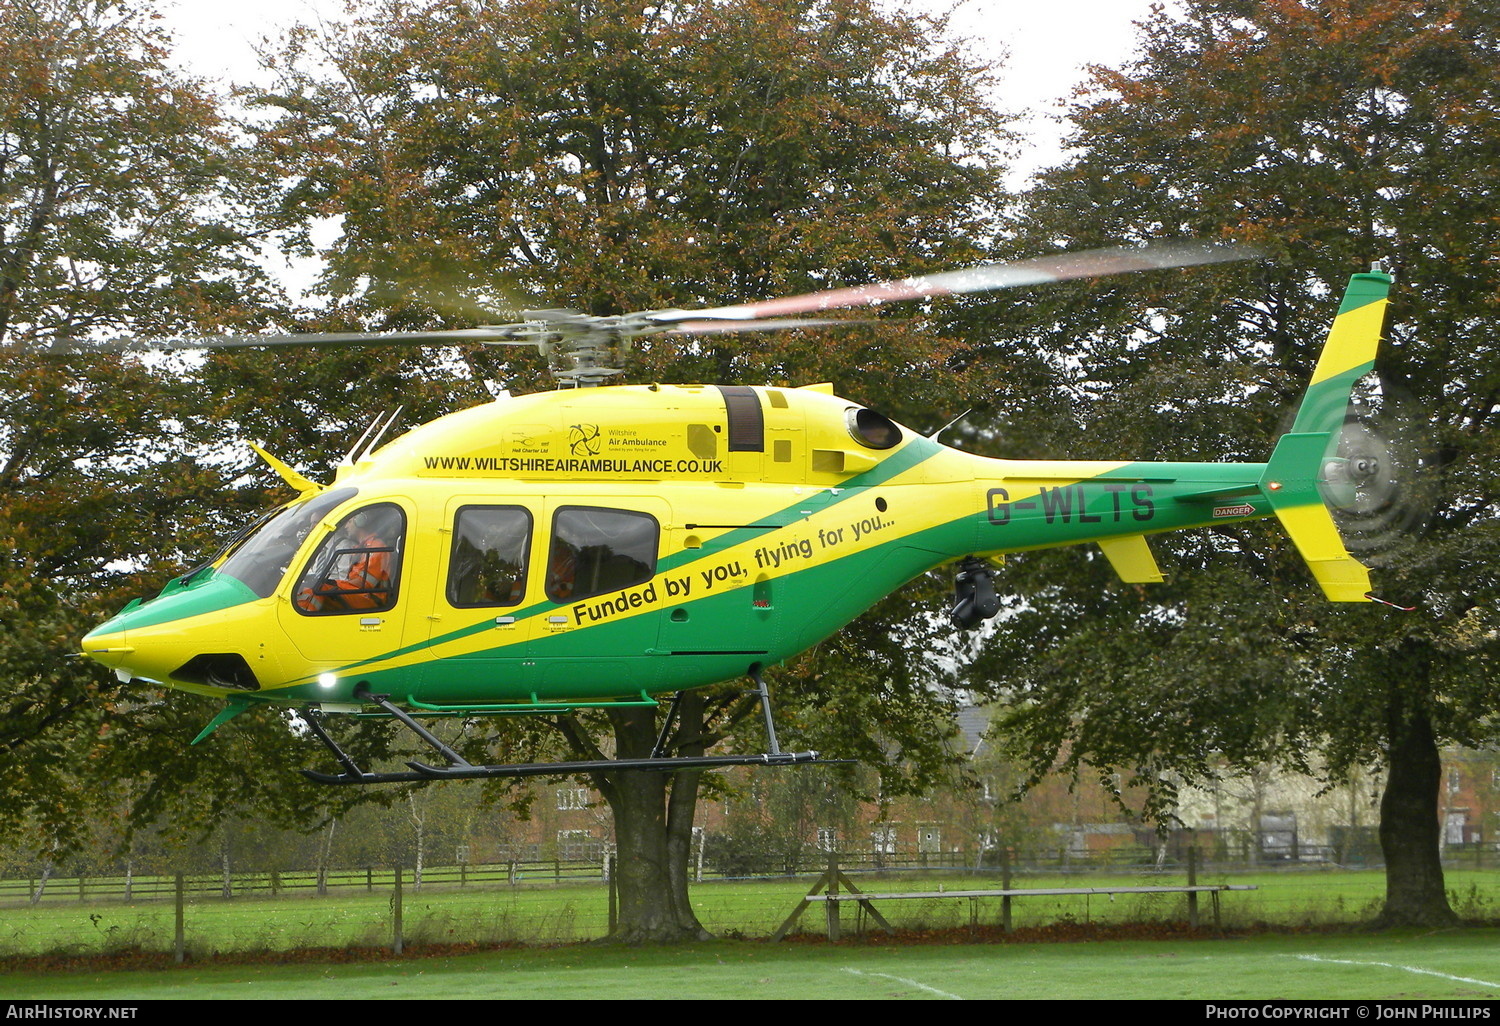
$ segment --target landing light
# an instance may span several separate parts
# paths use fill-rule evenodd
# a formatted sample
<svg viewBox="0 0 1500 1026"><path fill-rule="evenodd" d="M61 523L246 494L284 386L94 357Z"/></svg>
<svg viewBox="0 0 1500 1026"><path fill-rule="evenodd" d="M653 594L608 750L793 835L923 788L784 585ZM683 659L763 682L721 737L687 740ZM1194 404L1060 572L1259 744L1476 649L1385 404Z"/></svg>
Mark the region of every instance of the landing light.
<svg viewBox="0 0 1500 1026"><path fill-rule="evenodd" d="M319 685L325 689L331 689L335 687L337 683L337 678L335 674L330 672L326 672L319 675L317 679Z"/></svg>

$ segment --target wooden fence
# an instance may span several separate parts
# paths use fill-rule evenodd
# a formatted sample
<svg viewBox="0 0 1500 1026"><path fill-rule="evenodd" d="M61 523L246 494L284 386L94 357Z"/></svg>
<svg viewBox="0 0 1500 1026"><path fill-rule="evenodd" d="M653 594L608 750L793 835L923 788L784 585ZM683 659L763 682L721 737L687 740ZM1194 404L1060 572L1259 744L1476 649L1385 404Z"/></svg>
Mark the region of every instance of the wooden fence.
<svg viewBox="0 0 1500 1026"><path fill-rule="evenodd" d="M1082 874L1113 870L1147 873L1179 873L1187 859L1152 848L1134 846L1088 851L1053 848L1016 851L899 853L847 852L838 855L843 872L855 874L892 874L928 870L965 870L973 872L998 872L1003 861L1019 873ZM321 873L309 869L234 873L197 873L183 876L186 898L278 897L388 889L395 883L393 867L346 867ZM410 866L404 870L407 888L462 888L470 886L543 886L608 879L604 857L593 859L549 859L466 865L424 866L418 876ZM0 879L0 905L65 902L170 900L174 895L175 875L151 875L80 877L51 876L44 884L38 875ZM1293 858L1218 860L1199 855L1198 866L1204 871L1287 870L1342 865L1335 850L1306 846ZM709 863L698 864L696 879L771 878L816 874L826 866L829 853L809 846L804 855L782 862L782 871L731 875L719 872ZM1445 862L1451 868L1478 869L1500 868L1500 845L1488 843L1448 847ZM1373 865L1362 859L1357 868Z"/></svg>
<svg viewBox="0 0 1500 1026"><path fill-rule="evenodd" d="M390 867L367 867L324 872L306 871L184 875L184 886L187 897L275 897L390 889L396 872ZM483 886L501 884L518 886L601 880L605 875L603 862L554 860L545 861L423 867L419 879L411 867L403 869L407 888ZM61 878L54 876L46 881L39 899L51 903L63 901L168 900L175 896L175 875L141 875ZM31 903L41 882L39 877L0 879L0 904Z"/></svg>

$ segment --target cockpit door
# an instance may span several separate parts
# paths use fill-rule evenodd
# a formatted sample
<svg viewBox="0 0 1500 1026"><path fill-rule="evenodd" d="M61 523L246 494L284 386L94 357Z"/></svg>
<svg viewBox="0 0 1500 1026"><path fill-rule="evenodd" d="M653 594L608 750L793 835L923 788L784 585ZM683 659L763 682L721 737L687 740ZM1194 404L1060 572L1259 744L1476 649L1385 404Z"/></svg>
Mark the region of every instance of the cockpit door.
<svg viewBox="0 0 1500 1026"><path fill-rule="evenodd" d="M401 648L404 628L404 596L407 581L406 550L410 520L409 511L401 501L382 501L355 508L332 525L313 530L318 540L311 555L285 583L278 602L280 622L293 645L309 661L340 666L374 666Z"/></svg>

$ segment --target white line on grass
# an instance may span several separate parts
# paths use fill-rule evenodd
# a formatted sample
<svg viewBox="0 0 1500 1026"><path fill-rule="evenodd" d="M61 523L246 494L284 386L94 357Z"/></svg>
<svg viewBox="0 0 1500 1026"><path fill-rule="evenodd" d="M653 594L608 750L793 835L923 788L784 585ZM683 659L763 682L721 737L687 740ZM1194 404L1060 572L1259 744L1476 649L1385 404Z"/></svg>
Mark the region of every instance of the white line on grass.
<svg viewBox="0 0 1500 1026"><path fill-rule="evenodd" d="M868 972L844 966L843 971L856 975L886 978L923 990L947 999L956 1000L963 1000L960 996L945 992L913 980L889 974L874 972Z"/></svg>
<svg viewBox="0 0 1500 1026"><path fill-rule="evenodd" d="M1430 975L1458 982L1462 982L1500 989L1500 983L1452 975L1432 970L1383 962L1336 959L1307 954L1294 956L1303 960L1350 965L1368 965L1396 969L1418 974Z"/></svg>

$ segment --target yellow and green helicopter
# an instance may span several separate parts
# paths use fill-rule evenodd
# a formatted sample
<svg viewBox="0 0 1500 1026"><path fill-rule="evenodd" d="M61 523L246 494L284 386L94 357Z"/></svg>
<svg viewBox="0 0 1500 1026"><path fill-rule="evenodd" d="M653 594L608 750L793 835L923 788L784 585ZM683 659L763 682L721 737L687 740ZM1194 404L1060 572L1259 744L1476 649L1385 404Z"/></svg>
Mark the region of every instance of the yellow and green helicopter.
<svg viewBox="0 0 1500 1026"><path fill-rule="evenodd" d="M1243 247L1175 242L993 265L921 278L700 311L664 310L602 318L561 311L530 312L518 323L450 331L366 335L254 336L152 343L153 348L286 344L480 341L536 345L552 359L562 387L449 414L379 445L394 415L370 430L327 487L261 452L300 495L231 539L207 564L170 582L156 597L135 601L83 639L83 652L119 674L226 701L198 741L236 714L259 705L296 708L341 765L338 774L308 773L329 784L568 773L623 768L666 770L817 761L818 753L780 750L761 671L812 647L910 579L940 566L956 567L954 624L970 629L998 611L993 564L1006 553L1093 542L1125 582L1162 581L1147 540L1151 534L1276 516L1331 601L1368 601L1368 571L1345 548L1331 513L1383 476L1380 454L1341 448L1352 386L1372 369L1391 278L1379 270L1353 276L1296 418L1263 464L999 460L960 452L835 395L829 386L656 385L608 386L633 338L647 333L755 330L827 324L817 311L1248 257ZM422 716L557 713L588 707L657 706L667 695L744 676L754 680L766 722L767 753L520 765L471 765L420 724ZM365 772L319 725L322 714L376 712L395 717L440 756L402 772Z"/></svg>

